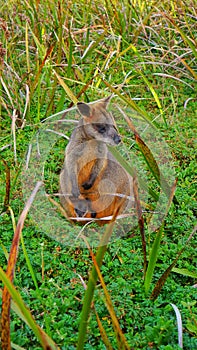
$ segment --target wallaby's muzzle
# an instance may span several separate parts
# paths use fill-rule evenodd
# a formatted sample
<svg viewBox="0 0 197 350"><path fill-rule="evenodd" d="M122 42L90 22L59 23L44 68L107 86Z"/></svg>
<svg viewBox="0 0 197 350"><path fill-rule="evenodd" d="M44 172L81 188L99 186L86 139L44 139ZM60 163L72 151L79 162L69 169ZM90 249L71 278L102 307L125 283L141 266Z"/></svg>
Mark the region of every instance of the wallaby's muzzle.
<svg viewBox="0 0 197 350"><path fill-rule="evenodd" d="M117 134L115 134L113 138L113 139L115 143L115 144L119 144L121 141L121 137Z"/></svg>

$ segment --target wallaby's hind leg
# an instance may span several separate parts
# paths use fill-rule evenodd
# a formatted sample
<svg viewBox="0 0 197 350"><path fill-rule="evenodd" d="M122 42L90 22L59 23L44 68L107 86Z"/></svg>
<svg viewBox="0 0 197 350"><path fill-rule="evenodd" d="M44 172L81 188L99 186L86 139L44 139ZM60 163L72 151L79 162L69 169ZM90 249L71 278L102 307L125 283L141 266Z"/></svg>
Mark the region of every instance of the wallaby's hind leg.
<svg viewBox="0 0 197 350"><path fill-rule="evenodd" d="M74 207L75 213L76 213L78 217L84 217L87 213L89 208L89 204L87 200L82 200L76 199L78 200L74 200L73 205L74 203Z"/></svg>

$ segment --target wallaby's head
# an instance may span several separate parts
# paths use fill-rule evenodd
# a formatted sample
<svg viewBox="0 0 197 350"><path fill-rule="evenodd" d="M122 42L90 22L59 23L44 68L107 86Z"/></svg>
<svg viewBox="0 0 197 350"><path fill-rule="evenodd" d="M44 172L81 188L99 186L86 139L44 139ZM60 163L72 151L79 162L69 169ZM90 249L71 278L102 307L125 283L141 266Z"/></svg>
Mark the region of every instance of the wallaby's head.
<svg viewBox="0 0 197 350"><path fill-rule="evenodd" d="M117 145L121 140L116 127L115 122L111 113L106 110L108 104L110 100L110 97L107 98L100 101L90 105L82 102L77 103L77 107L83 119L82 123L83 129L87 139L94 139L113 145Z"/></svg>

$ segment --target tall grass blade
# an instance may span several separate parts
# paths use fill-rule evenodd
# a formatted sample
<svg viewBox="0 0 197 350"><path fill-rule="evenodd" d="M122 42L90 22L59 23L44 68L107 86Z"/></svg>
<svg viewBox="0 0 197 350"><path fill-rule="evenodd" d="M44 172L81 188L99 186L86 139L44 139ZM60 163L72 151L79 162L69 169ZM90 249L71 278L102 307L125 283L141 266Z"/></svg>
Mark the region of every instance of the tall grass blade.
<svg viewBox="0 0 197 350"><path fill-rule="evenodd" d="M147 145L143 140L135 128L135 127L130 119L125 113L123 113L124 117L127 122L128 125L133 132L135 137L136 142L142 154L143 155L149 169L156 180L158 184L162 189L168 198L170 195L172 190L169 186L166 180L161 172L155 159L150 149ZM173 199L174 203L178 204L178 202L175 196Z"/></svg>
<svg viewBox="0 0 197 350"><path fill-rule="evenodd" d="M42 182L38 182L34 189L21 214L15 231L10 251L7 268L6 274L8 279L12 282L14 277L15 266L16 264L19 244L20 236L24 223L26 217L37 192L42 184ZM11 349L10 340L10 309L11 299L9 291L6 285L3 290L2 307L1 330L2 328L2 350L7 350Z"/></svg>
<svg viewBox="0 0 197 350"><path fill-rule="evenodd" d="M36 323L33 317L30 312L25 305L20 295L13 285L10 280L0 266L0 278L6 287L6 288L14 301L15 301L17 307L25 320L25 321L33 331L40 342L44 350L56 350L60 349L58 347L52 340ZM5 342L5 338L6 334L3 333L7 331L6 330L4 326L2 329L2 350L11 350L11 343L7 342Z"/></svg>
<svg viewBox="0 0 197 350"><path fill-rule="evenodd" d="M96 313L96 309L95 312L98 325L100 332L103 342L105 345L107 350L113 350L113 348L107 336L106 332L104 328L97 312Z"/></svg>
<svg viewBox="0 0 197 350"><path fill-rule="evenodd" d="M161 76L165 78L168 78L173 79L187 86L193 90L194 90L193 86L185 81L184 80L172 75L164 73L153 73L153 75L157 76Z"/></svg>
<svg viewBox="0 0 197 350"><path fill-rule="evenodd" d="M43 44L40 42L38 37L40 37L36 35L30 26L29 25L29 29L33 38L40 55L41 59L43 59L46 54L46 49L44 45L45 44Z"/></svg>
<svg viewBox="0 0 197 350"><path fill-rule="evenodd" d="M135 201L135 205L137 213L139 229L140 229L142 245L142 249L144 261L144 279L145 277L147 266L146 247L145 229L144 224L144 219L142 214L142 210L140 202L138 187L137 179L137 175L135 175L133 179L133 190Z"/></svg>
<svg viewBox="0 0 197 350"><path fill-rule="evenodd" d="M36 289L36 291L39 297L40 297L40 294L38 285L37 281L32 265L28 256L24 241L22 233L21 234L21 238L20 236L23 252L23 253L25 257L26 262L30 273Z"/></svg>
<svg viewBox="0 0 197 350"><path fill-rule="evenodd" d="M193 70L195 69L192 69L189 65L185 60L186 59L181 58L180 59L183 64L187 69L193 76L196 81L197 79L197 73Z"/></svg>
<svg viewBox="0 0 197 350"><path fill-rule="evenodd" d="M152 121L151 122L151 117L134 102L136 101L134 101L127 96L123 95L115 88L108 82L102 79L105 85L110 88L110 90L118 96L125 102L133 109L137 112L153 127L154 127L154 125Z"/></svg>
<svg viewBox="0 0 197 350"><path fill-rule="evenodd" d="M174 261L173 262L166 270L159 279L156 284L151 294L150 299L155 300L159 295L164 284L165 284L166 280L171 272L172 270L175 266L178 260L186 248L189 242L190 242L197 230L197 225L196 225L193 230L189 237L185 243L184 247L179 251Z"/></svg>
<svg viewBox="0 0 197 350"><path fill-rule="evenodd" d="M97 48L100 42L105 38L106 34L106 30L104 29L103 33L98 37L98 39L93 42L91 42L85 51L82 57L81 58L82 61L84 61L86 57L88 57L95 49L96 48Z"/></svg>
<svg viewBox="0 0 197 350"><path fill-rule="evenodd" d="M184 32L177 24L174 19L165 13L162 13L162 15L163 15L170 21L180 34L185 43L189 46L192 51L193 55L197 58L197 51L196 47L193 43L192 41Z"/></svg>
<svg viewBox="0 0 197 350"><path fill-rule="evenodd" d="M101 283L101 285L103 289L105 297L107 309L108 309L112 322L113 327L115 332L117 343L117 345L118 349L123 350L123 349L128 350L129 350L129 346L128 345L125 337L123 333L119 324L118 319L114 310L113 305L111 300L110 295L108 291L102 275L100 269L98 265L95 257L89 245L88 244L88 248L91 256L98 275L98 277Z"/></svg>
<svg viewBox="0 0 197 350"><path fill-rule="evenodd" d="M174 310L176 315L177 322L178 334L178 344L181 349L183 349L183 332L182 321L181 314L178 308L175 304L171 303L170 304Z"/></svg>
<svg viewBox="0 0 197 350"><path fill-rule="evenodd" d="M24 316L19 307L18 306L17 302L14 302L16 301L12 299L11 302L11 310L16 313L17 316L28 325L29 328L30 326L27 320ZM0 288L0 298L2 298L2 291Z"/></svg>
<svg viewBox="0 0 197 350"><path fill-rule="evenodd" d="M53 50L53 46L52 46L48 48L44 57L40 65L39 66L38 71L34 79L34 81L31 88L31 97L32 95L36 89L37 85L39 84L42 70L45 64L47 59L50 55Z"/></svg>
<svg viewBox="0 0 197 350"><path fill-rule="evenodd" d="M30 69L30 64L29 49L28 34L28 24L26 21L25 34L25 41L26 53L26 57L27 69L28 77L29 79Z"/></svg>
<svg viewBox="0 0 197 350"><path fill-rule="evenodd" d="M16 139L16 121L18 114L17 116L17 112L15 108L13 111L12 117L11 115L12 120L11 129L13 138L13 142L14 156L14 160L16 166L17 164L17 154Z"/></svg>
<svg viewBox="0 0 197 350"><path fill-rule="evenodd" d="M12 349L17 350L26 350L26 349L17 345L13 343L11 343Z"/></svg>
<svg viewBox="0 0 197 350"><path fill-rule="evenodd" d="M139 61L143 61L143 59L141 55L139 53L136 47L137 46L135 46L132 44L129 45L129 46L119 53L118 54L114 59L110 62L109 67L113 66L114 64L117 60L119 58L123 56L129 51L132 49L134 55L135 55L141 60ZM143 65L143 62L142 63Z"/></svg>
<svg viewBox="0 0 197 350"><path fill-rule="evenodd" d="M2 77L3 76L0 76L0 80L3 87L9 99L11 105L14 110L14 103L9 91L9 89L6 84Z"/></svg>
<svg viewBox="0 0 197 350"><path fill-rule="evenodd" d="M78 100L74 94L73 93L68 86L59 75L59 73L58 75L54 69L55 76L57 77L57 78L60 84L63 88L67 94L69 98L70 98L72 102L76 104L78 101Z"/></svg>
<svg viewBox="0 0 197 350"><path fill-rule="evenodd" d="M70 77L72 64L73 60L73 49L72 38L69 32L69 38L68 43L69 41L69 46L68 61L68 66L67 73L67 77Z"/></svg>
<svg viewBox="0 0 197 350"><path fill-rule="evenodd" d="M63 49L62 51L63 41L63 16L64 12L62 7L62 3L60 0L58 3L57 18L58 16L58 45L57 60L57 64L61 63L62 55Z"/></svg>
<svg viewBox="0 0 197 350"><path fill-rule="evenodd" d="M167 126L167 124L161 104L157 93L153 86L143 73L138 69L137 68L137 72L140 74L144 81L147 85L152 94L159 109L161 116L162 116L166 126Z"/></svg>
<svg viewBox="0 0 197 350"><path fill-rule="evenodd" d="M10 197L10 169L6 161L0 156L0 158L2 161L4 165L6 174L6 187L4 200L2 212L7 211L8 209Z"/></svg>
<svg viewBox="0 0 197 350"><path fill-rule="evenodd" d="M175 266L172 270L172 272L174 272L184 276L190 277L196 279L197 279L197 272L191 271L187 270L189 269L183 268L175 268Z"/></svg>
<svg viewBox="0 0 197 350"><path fill-rule="evenodd" d="M158 255L160 246L160 244L163 232L163 228L164 224L162 224L156 235L156 237L153 244L150 255L148 266L146 273L144 284L145 290L145 294L147 295L149 291L151 282L155 268ZM174 195L176 187L176 182L175 182L173 187L172 188L166 209L166 213L164 214L167 214L170 206L172 202Z"/></svg>
<svg viewBox="0 0 197 350"><path fill-rule="evenodd" d="M88 318L90 313L91 305L98 276L98 274L95 266L93 266L89 278L83 302L83 306L81 314L81 318L80 322L79 331L78 337L77 350L81 350L84 348L86 333L87 332ZM100 242L100 246L98 249L96 256L96 261L99 267L100 268L102 264L105 252L106 252L108 242L112 234L114 224L113 222L108 225L104 234Z"/></svg>
<svg viewBox="0 0 197 350"><path fill-rule="evenodd" d="M146 273L144 285L145 289L145 294L148 295L149 290L155 268L158 255L160 246L160 244L163 232L163 225L162 225L156 235L150 254L149 262L148 263L148 267Z"/></svg>
<svg viewBox="0 0 197 350"><path fill-rule="evenodd" d="M134 177L136 173L136 169L130 164L126 161L118 151L117 149L109 145L107 145L110 151L113 155L118 161L132 177ZM155 191L148 187L145 181L142 180L144 179L138 178L138 181L141 187L144 190L150 194L153 199L157 201L159 198L159 196Z"/></svg>

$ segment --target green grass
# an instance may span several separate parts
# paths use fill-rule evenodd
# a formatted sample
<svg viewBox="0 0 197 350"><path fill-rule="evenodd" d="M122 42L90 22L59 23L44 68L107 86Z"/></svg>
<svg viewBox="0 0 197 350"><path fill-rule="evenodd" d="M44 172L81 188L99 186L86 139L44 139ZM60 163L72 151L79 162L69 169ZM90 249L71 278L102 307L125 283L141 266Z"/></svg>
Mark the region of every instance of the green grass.
<svg viewBox="0 0 197 350"><path fill-rule="evenodd" d="M0 26L0 72L1 76L0 103L0 119L1 127L0 144L1 156L0 171L0 206L2 213L0 217L0 263L5 272L7 264L7 254L10 250L13 234L12 219L4 207L6 190L6 163L10 170L11 183L9 204L17 221L24 207L22 171L30 142L43 126L42 121L49 116L72 106L76 100L92 101L107 96L116 90L120 102L125 107L135 123L137 118L147 119L156 135L160 134L170 148L175 176L178 180L176 191L177 205L172 204L163 224L163 232L149 290L145 294L143 269L144 265L140 232L137 226L131 227L127 235L110 243L103 259L101 271L113 304L117 319L131 349L178 349L178 334L175 314L170 302L178 306L183 322L183 349L197 349L196 305L197 243L195 234L185 249L165 283L157 299L153 302L149 297L157 281L173 261L186 242L197 221L196 190L197 186L196 145L197 107L196 92L197 86L196 55L196 1L163 1L154 3L150 1L72 1L65 3L61 1L45 1L13 2L9 0L2 4ZM70 247L54 240L58 235L54 228L47 227L47 214L43 209L42 215L45 219L45 227L28 216L23 231L23 238L27 253L20 246L15 272L14 284L38 324L61 349L76 349L78 340L84 293L83 280L86 285L93 264L88 249L83 246ZM46 153L44 181L48 193L52 194L58 190L58 181L67 141L60 136ZM125 147L120 152L123 157L128 149L134 144L128 154L136 157L140 175L148 181L148 186L157 192L159 185L148 167L133 134L123 118L118 118L117 122ZM32 331L13 310L11 316L11 341L24 349L41 349L41 345ZM107 307L103 288L98 280L94 294L94 306L113 349L119 349L113 326L113 321ZM91 309L84 349L105 349L94 310ZM147 231L147 221L150 215L145 215L145 222L148 263L156 232ZM68 137L72 130L68 127L64 131ZM148 199L149 204L155 205L152 197ZM18 117L14 123L13 116L16 112ZM68 227L75 235L76 229Z"/></svg>

